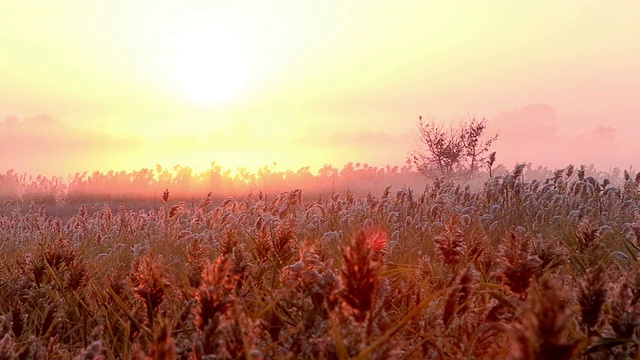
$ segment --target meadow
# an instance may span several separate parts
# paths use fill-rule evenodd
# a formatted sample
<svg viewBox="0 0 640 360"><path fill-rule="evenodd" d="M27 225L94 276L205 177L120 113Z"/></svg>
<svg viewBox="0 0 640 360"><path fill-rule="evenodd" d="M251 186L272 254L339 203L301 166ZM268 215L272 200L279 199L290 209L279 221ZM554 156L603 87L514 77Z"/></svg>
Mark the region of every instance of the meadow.
<svg viewBox="0 0 640 360"><path fill-rule="evenodd" d="M315 177L307 170L286 174L265 170L259 175L223 173L218 168L200 175L178 167L174 176L159 169L133 173L79 174L65 182L61 179L31 178L8 172L0 177L0 359L575 359L632 359L640 357L638 334L640 323L640 265L638 258L640 235L640 176L618 170L605 174L585 167L550 170L519 165L509 171L503 167L468 184L424 179L407 168L378 169L360 165L338 170L328 168Z"/></svg>

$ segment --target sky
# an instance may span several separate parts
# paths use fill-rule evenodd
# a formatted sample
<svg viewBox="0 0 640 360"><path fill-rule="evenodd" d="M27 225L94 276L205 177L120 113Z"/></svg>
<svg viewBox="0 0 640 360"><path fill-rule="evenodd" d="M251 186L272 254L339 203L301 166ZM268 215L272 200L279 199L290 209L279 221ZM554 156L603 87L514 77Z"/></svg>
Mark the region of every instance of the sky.
<svg viewBox="0 0 640 360"><path fill-rule="evenodd" d="M488 119L489 131L500 135L493 148L500 163L528 162L552 168L575 164L594 164L601 169L638 167L640 119L640 52L639 1L465 1L461 0L387 1L149 1L22 0L0 2L0 173L10 169L25 173L62 176L85 171L129 170L179 164L206 171L213 162L228 169L270 167L281 170L361 162L376 166L404 165L409 152L417 148L416 121L421 114L452 125L473 117Z"/></svg>

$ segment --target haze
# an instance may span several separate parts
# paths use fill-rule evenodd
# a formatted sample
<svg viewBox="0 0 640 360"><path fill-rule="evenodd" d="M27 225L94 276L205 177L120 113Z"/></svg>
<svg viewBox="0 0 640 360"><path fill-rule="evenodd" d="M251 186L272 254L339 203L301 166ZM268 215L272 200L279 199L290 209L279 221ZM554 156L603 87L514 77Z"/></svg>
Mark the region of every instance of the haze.
<svg viewBox="0 0 640 360"><path fill-rule="evenodd" d="M0 171L11 169L32 174L57 175L86 171L127 170L179 164L199 170L210 168L211 161L226 168L274 166L281 170L360 162L378 166L403 164L417 142L416 121L419 114L454 124L469 117L488 118L491 131L501 133L494 147L501 163L529 162L554 168L570 164L593 164L602 169L637 166L640 107L636 91L640 86L640 29L637 25L640 3L629 1L328 1L305 2L215 1L45 1L27 0L0 4Z"/></svg>

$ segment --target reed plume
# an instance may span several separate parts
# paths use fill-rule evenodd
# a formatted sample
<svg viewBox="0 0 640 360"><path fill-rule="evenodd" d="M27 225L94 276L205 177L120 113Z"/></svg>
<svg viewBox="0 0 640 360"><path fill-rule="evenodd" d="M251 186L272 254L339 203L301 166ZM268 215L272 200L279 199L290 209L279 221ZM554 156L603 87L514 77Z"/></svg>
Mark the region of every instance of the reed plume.
<svg viewBox="0 0 640 360"><path fill-rule="evenodd" d="M512 292L524 299L527 297L527 290L529 287L531 279L542 263L538 256L530 254L530 240L526 235L522 236L511 231L504 240L504 242L500 247L499 257L501 265L500 273L504 282Z"/></svg>
<svg viewBox="0 0 640 360"><path fill-rule="evenodd" d="M363 321L372 308L373 297L378 283L381 264L374 260L375 252L371 240L367 235L364 230L360 230L351 240L347 247L342 247L343 261L343 267L341 273L342 290L339 292L342 298L355 312L354 316L357 321Z"/></svg>

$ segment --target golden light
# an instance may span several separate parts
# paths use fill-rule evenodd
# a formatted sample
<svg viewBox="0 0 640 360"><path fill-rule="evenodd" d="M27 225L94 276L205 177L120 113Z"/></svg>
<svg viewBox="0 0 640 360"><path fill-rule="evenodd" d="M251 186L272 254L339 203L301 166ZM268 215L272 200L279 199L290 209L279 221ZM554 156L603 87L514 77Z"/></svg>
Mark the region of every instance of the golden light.
<svg viewBox="0 0 640 360"><path fill-rule="evenodd" d="M205 23L203 24L192 24L176 32L174 40L173 69L177 84L182 94L190 101L205 105L213 105L228 101L234 98L244 87L248 78L250 57L246 35L229 24L218 23L214 24Z"/></svg>

